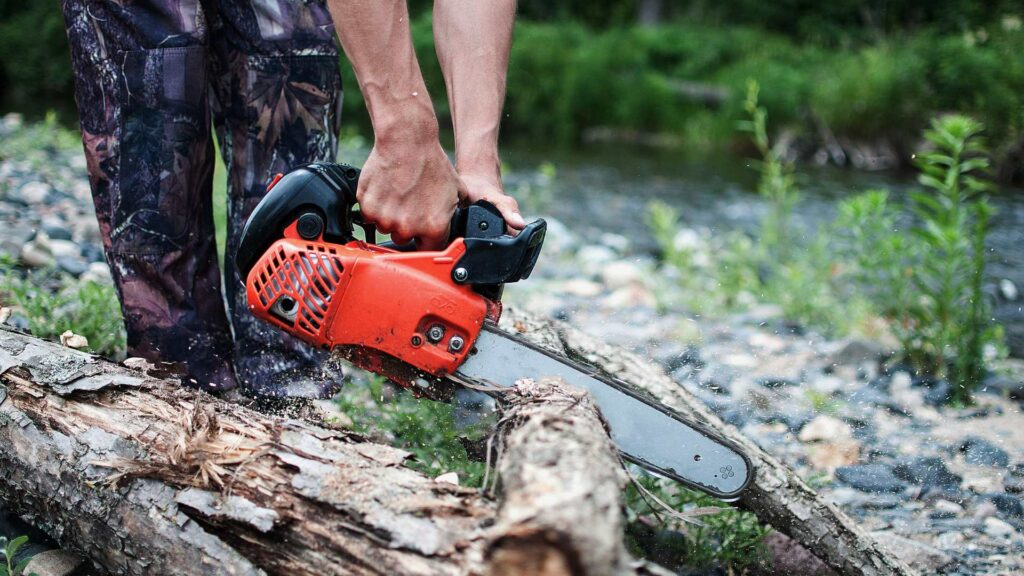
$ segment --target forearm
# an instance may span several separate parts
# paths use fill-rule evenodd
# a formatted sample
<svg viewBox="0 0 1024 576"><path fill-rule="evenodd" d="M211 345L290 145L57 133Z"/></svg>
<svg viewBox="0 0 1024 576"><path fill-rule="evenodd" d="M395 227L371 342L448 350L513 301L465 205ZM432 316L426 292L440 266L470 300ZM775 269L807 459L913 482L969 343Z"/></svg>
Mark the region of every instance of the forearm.
<svg viewBox="0 0 1024 576"><path fill-rule="evenodd" d="M344 50L353 67L373 125L376 146L387 146L393 143L414 143L437 138L438 127L432 104L424 82L412 43L406 0L328 0L328 5Z"/></svg>
<svg viewBox="0 0 1024 576"><path fill-rule="evenodd" d="M515 0L435 0L433 25L437 54L444 74L455 134L456 148L456 166L460 173L472 173L499 178L500 166L497 141L502 109L504 103L507 71L516 4Z"/></svg>

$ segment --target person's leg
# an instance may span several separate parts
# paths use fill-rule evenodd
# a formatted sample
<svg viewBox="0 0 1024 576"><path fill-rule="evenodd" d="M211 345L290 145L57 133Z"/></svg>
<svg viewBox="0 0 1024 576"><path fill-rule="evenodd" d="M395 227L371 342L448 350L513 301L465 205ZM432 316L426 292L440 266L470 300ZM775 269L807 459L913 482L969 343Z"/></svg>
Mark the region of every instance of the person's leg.
<svg viewBox="0 0 1024 576"><path fill-rule="evenodd" d="M243 224L266 191L266 185L273 175L314 161L335 161L342 93L337 50L333 37L333 24L322 0L299 2L280 0L218 0L217 15L211 15L211 49L214 65L211 80L214 121L223 156L228 167L229 229L225 265L225 283L235 338L235 367L241 386L255 393L270 395L327 396L340 382L340 375L326 368L325 354L256 319L247 309L243 281L235 270L234 258Z"/></svg>
<svg viewBox="0 0 1024 576"><path fill-rule="evenodd" d="M96 0L65 0L63 5L74 70L76 94L90 180L103 243L122 306L127 332L129 354L153 360L181 363L195 385L224 390L235 385L230 331L224 308L213 228L211 196L213 152L207 94L206 29L199 0L148 0L125 3Z"/></svg>

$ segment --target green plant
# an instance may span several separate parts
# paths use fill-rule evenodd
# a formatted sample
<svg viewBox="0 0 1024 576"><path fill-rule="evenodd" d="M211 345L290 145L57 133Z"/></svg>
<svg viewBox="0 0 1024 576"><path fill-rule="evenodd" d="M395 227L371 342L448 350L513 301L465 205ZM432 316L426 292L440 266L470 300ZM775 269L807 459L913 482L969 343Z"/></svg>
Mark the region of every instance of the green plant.
<svg viewBox="0 0 1024 576"><path fill-rule="evenodd" d="M36 576L35 572L28 574L24 574L24 570L30 562L31 558L24 559L14 564L14 559L17 552L22 546L28 542L28 536L20 536L8 541L7 538L0 536L0 552L4 557L4 563L0 565L0 576Z"/></svg>
<svg viewBox="0 0 1024 576"><path fill-rule="evenodd" d="M903 322L914 330L916 336L910 343L910 356L917 361L916 368L925 373L948 377L953 385L953 402L967 402L984 375L983 344L993 338L987 301L981 287L986 262L984 242L993 210L985 195L992 185L983 178L989 164L981 134L983 126L973 119L962 116L949 116L933 121L925 136L935 149L919 155L915 159L922 172L918 181L927 189L912 194L912 207L920 222L914 229L916 239L922 243L922 257L914 268L913 283L921 297L915 305L909 307Z"/></svg>
<svg viewBox="0 0 1024 576"><path fill-rule="evenodd" d="M109 357L119 357L125 353L125 336L120 307L113 286L89 281L80 281L63 275L54 270L22 271L16 269L11 261L0 261L0 302L13 307L27 319L31 333L41 338L56 339L67 329L88 338L90 351Z"/></svg>
<svg viewBox="0 0 1024 576"><path fill-rule="evenodd" d="M469 459L460 437L480 436L480 430L473 428L458 429L455 422L455 408L452 404L414 397L405 390L397 390L380 376L368 375L365 385L349 384L337 398L339 409L351 419L355 430L363 433L383 435L395 445L411 452L416 458L407 464L412 468L433 476L449 472L458 472L461 484L468 486L481 486L486 465Z"/></svg>
<svg viewBox="0 0 1024 576"><path fill-rule="evenodd" d="M724 569L727 573L741 574L756 566L763 566L768 560L763 538L772 530L760 523L754 514L739 510L701 493L682 488L676 484L644 475L636 479L643 489L632 484L627 487L626 499L628 511L627 543L634 553L656 557L671 568L685 568L707 569L713 567ZM684 516L693 516L692 522L682 522L669 518L658 504L652 502L650 494Z"/></svg>
<svg viewBox="0 0 1024 576"><path fill-rule="evenodd" d="M795 186L792 163L784 160L776 149L771 146L767 130L767 110L758 104L759 88L757 81L750 79L748 83L744 108L749 118L739 123L740 130L749 133L761 157L757 165L760 175L758 186L758 193L769 202L769 213L761 220L760 245L765 249L767 258L782 261L788 256L791 241L790 232L792 211L799 199L799 192Z"/></svg>

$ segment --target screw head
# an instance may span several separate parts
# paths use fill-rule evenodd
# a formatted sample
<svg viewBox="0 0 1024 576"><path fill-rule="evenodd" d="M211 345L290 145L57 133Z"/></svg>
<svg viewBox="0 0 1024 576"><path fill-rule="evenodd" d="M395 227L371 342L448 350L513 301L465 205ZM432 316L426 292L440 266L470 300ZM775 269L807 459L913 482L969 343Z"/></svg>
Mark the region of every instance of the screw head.
<svg viewBox="0 0 1024 576"><path fill-rule="evenodd" d="M480 221L477 227L481 230L487 230L489 227L489 223L485 221Z"/></svg>
<svg viewBox="0 0 1024 576"><path fill-rule="evenodd" d="M458 352L462 350L465 344L465 342L463 338L459 336L453 336L449 342L449 352Z"/></svg>
<svg viewBox="0 0 1024 576"><path fill-rule="evenodd" d="M454 276L455 280L460 282L465 281L468 277L468 270L462 267L454 269Z"/></svg>
<svg viewBox="0 0 1024 576"><path fill-rule="evenodd" d="M428 341L435 344L439 342L443 338L445 331L444 327L440 325L434 325L429 328L426 334Z"/></svg>
<svg viewBox="0 0 1024 576"><path fill-rule="evenodd" d="M413 335L411 339L411 343L413 347L418 347L423 344L422 343L422 338L418 335Z"/></svg>

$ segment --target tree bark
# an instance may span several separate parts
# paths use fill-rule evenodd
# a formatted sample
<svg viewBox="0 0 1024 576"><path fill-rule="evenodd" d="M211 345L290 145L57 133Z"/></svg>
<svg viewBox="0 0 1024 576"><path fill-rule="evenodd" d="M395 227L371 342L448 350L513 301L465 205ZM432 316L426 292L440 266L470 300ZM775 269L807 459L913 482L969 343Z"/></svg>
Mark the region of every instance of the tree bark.
<svg viewBox="0 0 1024 576"><path fill-rule="evenodd" d="M539 345L560 354L583 361L635 387L682 414L708 425L741 446L750 458L755 468L755 477L740 500L741 505L754 513L765 523L792 538L840 574L847 576L914 575L909 566L858 526L856 522L832 504L824 500L790 469L716 416L700 401L671 379L654 363L630 352L603 344L567 325L508 308L501 319L504 329L517 332Z"/></svg>
<svg viewBox="0 0 1024 576"><path fill-rule="evenodd" d="M596 407L588 394L557 379L543 379L538 382L523 380L506 396L498 433L498 470L502 483L503 500L499 509L496 533L489 541L486 553L493 575L567 576L577 574L609 576L625 572L627 557L623 544L624 521L622 496L626 478Z"/></svg>
<svg viewBox="0 0 1024 576"><path fill-rule="evenodd" d="M402 466L409 454L393 447L371 443L352 433L258 412L160 378L8 330L0 332L0 499L69 548L81 552L110 574L316 575L325 574L508 574L534 557L542 559L547 574L659 573L658 568L630 561L622 545L622 479L608 439L588 398L556 383L525 384L509 394L500 440L504 452L497 464L503 483L500 505L478 491L435 480Z"/></svg>

